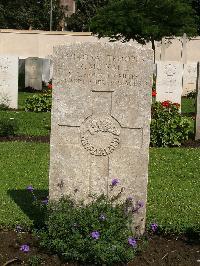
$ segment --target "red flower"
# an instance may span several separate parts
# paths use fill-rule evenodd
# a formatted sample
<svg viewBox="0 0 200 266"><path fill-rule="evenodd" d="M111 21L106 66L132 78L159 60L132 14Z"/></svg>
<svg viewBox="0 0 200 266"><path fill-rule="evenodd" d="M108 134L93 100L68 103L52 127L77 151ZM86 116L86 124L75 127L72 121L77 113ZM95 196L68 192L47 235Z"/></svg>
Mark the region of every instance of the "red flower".
<svg viewBox="0 0 200 266"><path fill-rule="evenodd" d="M154 89L152 92L152 97L156 97L157 93Z"/></svg>
<svg viewBox="0 0 200 266"><path fill-rule="evenodd" d="M166 108L170 107L170 101L165 101L161 103L163 107L168 107Z"/></svg>
<svg viewBox="0 0 200 266"><path fill-rule="evenodd" d="M52 84L48 84L48 89L52 89Z"/></svg>

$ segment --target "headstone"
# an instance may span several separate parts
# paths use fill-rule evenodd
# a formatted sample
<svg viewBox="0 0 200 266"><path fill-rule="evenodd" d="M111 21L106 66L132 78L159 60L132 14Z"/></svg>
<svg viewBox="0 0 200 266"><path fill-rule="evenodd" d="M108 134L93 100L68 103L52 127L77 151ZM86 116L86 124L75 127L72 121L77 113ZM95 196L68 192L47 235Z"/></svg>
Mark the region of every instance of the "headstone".
<svg viewBox="0 0 200 266"><path fill-rule="evenodd" d="M196 107L196 131L195 138L196 140L200 140L200 64L198 61L197 73L198 77L197 82L197 92Z"/></svg>
<svg viewBox="0 0 200 266"><path fill-rule="evenodd" d="M151 92L153 68L153 55L151 50L129 44L90 43L56 47L54 57L53 99L52 122L51 151L50 174L50 199L57 199L64 195L71 195L77 200L81 199L88 200L90 195L109 194L109 185L113 178L118 178L120 183L117 189L124 188L122 199L133 195L135 203L140 200L146 205L147 193L148 165L148 158L150 134ZM135 219L135 225L139 234L144 232L146 207L143 207Z"/></svg>
<svg viewBox="0 0 200 266"><path fill-rule="evenodd" d="M48 59L42 59L43 63L42 74L42 81L45 81L43 82L48 83L52 78L52 60Z"/></svg>
<svg viewBox="0 0 200 266"><path fill-rule="evenodd" d="M195 92L196 91L197 75L197 63L189 63L184 65L183 80L183 91L182 95L184 96L191 92Z"/></svg>
<svg viewBox="0 0 200 266"><path fill-rule="evenodd" d="M25 88L25 59L19 59L19 72L18 81L19 91L21 88L21 90Z"/></svg>
<svg viewBox="0 0 200 266"><path fill-rule="evenodd" d="M0 104L4 104L10 107L11 108L13 108L17 109L18 107L18 57L12 56L0 56Z"/></svg>
<svg viewBox="0 0 200 266"><path fill-rule="evenodd" d="M169 100L170 101L174 103L179 103L181 106L182 85L183 68L183 64L170 61L167 61L163 62L157 62L157 72L156 89L157 93L156 100L161 102Z"/></svg>
<svg viewBox="0 0 200 266"><path fill-rule="evenodd" d="M42 90L42 64L43 66L42 59L40 58L34 57L30 57L25 60L25 86L28 87L30 86L36 90Z"/></svg>

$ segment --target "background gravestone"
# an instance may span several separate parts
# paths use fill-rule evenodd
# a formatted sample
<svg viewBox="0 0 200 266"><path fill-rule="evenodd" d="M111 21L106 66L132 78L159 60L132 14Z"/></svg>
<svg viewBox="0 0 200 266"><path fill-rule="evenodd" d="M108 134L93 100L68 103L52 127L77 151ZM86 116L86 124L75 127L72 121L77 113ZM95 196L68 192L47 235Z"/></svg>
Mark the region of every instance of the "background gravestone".
<svg viewBox="0 0 200 266"><path fill-rule="evenodd" d="M115 189L119 190L124 186L123 199L129 196L133 196L135 202L141 200L146 204L148 171L148 158L150 135L151 92L153 67L153 58L152 51L126 44L94 43L96 44L86 43L61 46L55 49L54 62L52 127L51 146L50 179L50 199L57 199L63 195L69 194L77 199L88 199L88 195L99 194L109 194L109 185L113 178L118 178L121 184ZM137 232L144 233L146 206L137 214L136 221Z"/></svg>
<svg viewBox="0 0 200 266"><path fill-rule="evenodd" d="M191 92L195 92L196 91L197 75L197 63L187 63L189 64L184 64L183 81L183 91L182 95L186 95Z"/></svg>
<svg viewBox="0 0 200 266"><path fill-rule="evenodd" d="M5 104L9 106L10 108L14 108L17 109L18 107L18 57L12 56L0 56L0 104Z"/></svg>
<svg viewBox="0 0 200 266"><path fill-rule="evenodd" d="M42 59L43 64L42 71L42 81L45 81L43 82L48 83L52 78L52 70L51 72L52 66L52 60L48 59Z"/></svg>
<svg viewBox="0 0 200 266"><path fill-rule="evenodd" d="M198 63L197 72L197 77L198 75L197 82L197 92L196 107L196 131L195 138L196 140L200 140L200 63Z"/></svg>
<svg viewBox="0 0 200 266"><path fill-rule="evenodd" d="M30 57L26 59L25 60L25 87L29 87L29 86L37 90L42 90L42 73L43 63L41 58L34 57Z"/></svg>
<svg viewBox="0 0 200 266"><path fill-rule="evenodd" d="M174 62L167 61L163 62L157 62L157 70L156 91L157 93L156 100L161 102L169 100L170 101L174 103L179 103L181 106L182 85L183 68L183 64Z"/></svg>

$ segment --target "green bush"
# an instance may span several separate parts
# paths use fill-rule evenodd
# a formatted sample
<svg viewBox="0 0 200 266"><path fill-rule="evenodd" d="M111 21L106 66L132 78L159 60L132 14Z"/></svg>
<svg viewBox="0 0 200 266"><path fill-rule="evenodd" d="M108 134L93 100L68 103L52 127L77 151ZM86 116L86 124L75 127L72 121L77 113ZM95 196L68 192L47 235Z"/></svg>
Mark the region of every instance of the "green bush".
<svg viewBox="0 0 200 266"><path fill-rule="evenodd" d="M52 98L51 94L39 94L27 98L25 102L25 111L40 112L49 112L51 111L52 103Z"/></svg>
<svg viewBox="0 0 200 266"><path fill-rule="evenodd" d="M12 119L12 120L9 118L1 118L0 121L0 136L3 137L12 136L16 135L16 131L18 130L18 126L16 120Z"/></svg>
<svg viewBox="0 0 200 266"><path fill-rule="evenodd" d="M63 198L58 202L53 202L49 204L47 212L48 212L48 218L46 224L46 229L42 230L39 235L41 247L46 248L55 254L56 253L65 261L70 262L70 261L88 264L107 265L113 265L114 263L125 262L132 260L135 254L136 241L132 236L133 235L130 224L132 221L132 210L128 211L131 205L132 200L128 200L123 204L113 204L113 201L104 196L101 196L85 206L82 202L78 204L69 198Z"/></svg>
<svg viewBox="0 0 200 266"><path fill-rule="evenodd" d="M151 146L163 147L168 146L180 146L182 142L188 139L191 132L192 125L190 120L186 117L182 117L179 111L180 105L176 103L172 103L168 101L163 102L157 102L152 105L152 110L151 133Z"/></svg>
<svg viewBox="0 0 200 266"><path fill-rule="evenodd" d="M3 103L1 103L0 106L0 111L4 111L9 110L9 106Z"/></svg>

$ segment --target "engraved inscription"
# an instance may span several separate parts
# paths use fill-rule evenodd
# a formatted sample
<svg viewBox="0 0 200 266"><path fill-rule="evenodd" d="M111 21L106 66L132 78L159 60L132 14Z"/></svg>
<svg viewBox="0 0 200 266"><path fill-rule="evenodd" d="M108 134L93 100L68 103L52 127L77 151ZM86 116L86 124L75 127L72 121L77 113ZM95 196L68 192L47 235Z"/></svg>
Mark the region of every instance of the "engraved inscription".
<svg viewBox="0 0 200 266"><path fill-rule="evenodd" d="M97 156L107 156L113 152L118 146L120 142L120 126L117 121L112 118L113 117L105 116L100 116L102 117L95 116L91 116L82 124L81 129L81 142L84 148L91 154Z"/></svg>

